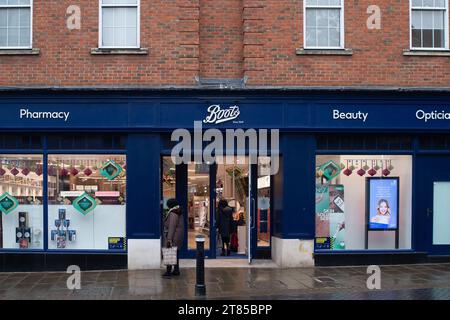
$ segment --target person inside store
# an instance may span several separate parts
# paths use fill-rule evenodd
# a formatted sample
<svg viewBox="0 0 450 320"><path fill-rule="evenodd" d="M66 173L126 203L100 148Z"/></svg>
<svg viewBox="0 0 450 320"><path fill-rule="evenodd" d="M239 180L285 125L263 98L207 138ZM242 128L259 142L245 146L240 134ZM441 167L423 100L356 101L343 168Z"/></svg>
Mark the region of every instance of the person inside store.
<svg viewBox="0 0 450 320"><path fill-rule="evenodd" d="M227 200L223 199L219 201L218 207L218 211L217 222L216 227L221 237L222 247L222 251L221 256L230 255L230 236L232 227L233 213L233 209L229 206Z"/></svg>
<svg viewBox="0 0 450 320"><path fill-rule="evenodd" d="M167 277L176 276L180 275L179 266L179 252L183 244L184 226L184 220L181 208L177 200L173 198L167 200L167 206L169 210L164 220L164 238L163 243L166 248L177 247L177 263L173 266L168 264L166 271L163 275L163 277Z"/></svg>
<svg viewBox="0 0 450 320"><path fill-rule="evenodd" d="M232 220L231 234L230 247L232 252L237 253L239 249L238 228L240 226L244 226L245 224L244 213L245 212L241 211L237 213L234 213L234 216Z"/></svg>

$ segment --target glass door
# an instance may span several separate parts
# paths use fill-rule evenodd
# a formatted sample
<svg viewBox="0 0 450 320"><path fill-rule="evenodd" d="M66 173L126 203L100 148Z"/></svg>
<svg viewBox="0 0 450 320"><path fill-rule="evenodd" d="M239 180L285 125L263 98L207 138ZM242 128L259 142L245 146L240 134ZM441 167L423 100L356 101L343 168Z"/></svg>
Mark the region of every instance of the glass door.
<svg viewBox="0 0 450 320"><path fill-rule="evenodd" d="M212 188L211 187L211 176L214 170L213 170L211 165L204 163L191 163L188 165L187 180L187 203L188 221L187 226L188 250L196 250L196 243L195 239L197 235L201 235L205 236L205 244L204 244L206 255L211 247L211 238L212 234L211 230L214 222L211 218L211 214L214 203L211 199Z"/></svg>
<svg viewBox="0 0 450 320"><path fill-rule="evenodd" d="M256 185L257 166L249 164L248 189L247 191L248 195L248 201L249 215L248 213L249 220L247 226L248 241L247 246L248 250L247 251L247 255L248 263L251 264L252 262L254 251L256 247L256 239L255 235L256 225L256 194L253 192Z"/></svg>
<svg viewBox="0 0 450 320"><path fill-rule="evenodd" d="M162 178L163 214L167 212L166 202L168 198L177 197L185 213L185 243L181 253L182 257L195 258L196 243L195 239L197 235L205 235L205 255L209 258L222 258L227 259L238 258L251 260L253 251L257 245L256 225L257 221L256 212L258 197L256 188L258 179L258 169L256 165L250 165L248 157L244 156L236 156L230 164L219 164L193 163L175 166L169 157L163 157ZM218 221L219 211L218 207L219 201L225 202L230 209L231 215L228 219L225 231Z"/></svg>
<svg viewBox="0 0 450 320"><path fill-rule="evenodd" d="M415 199L418 203L418 215L416 224L419 229L426 228L423 230L417 230L416 235L416 245L418 250L423 249L431 255L450 255L450 169L450 156L419 156L417 162L417 168L418 176L416 186L416 192L421 196Z"/></svg>
<svg viewBox="0 0 450 320"><path fill-rule="evenodd" d="M432 211L433 219L433 229L432 236L433 234L432 242L433 246L446 246L450 245L450 231L449 233L450 225L450 181L435 181L433 185L433 213Z"/></svg>
<svg viewBox="0 0 450 320"><path fill-rule="evenodd" d="M256 244L258 248L270 248L271 244L271 198L272 192L270 162L270 157L258 157L257 183L257 206L256 210L257 214L256 219Z"/></svg>
<svg viewBox="0 0 450 320"><path fill-rule="evenodd" d="M215 248L216 256L222 258L247 258L251 257L251 239L252 216L254 213L254 199L252 200L250 189L251 189L251 168L248 157L242 156L235 156L233 163L217 164L216 168L215 187L215 199L216 203L214 217L216 221L220 221L214 231L218 232L215 236L216 244ZM221 211L218 207L219 202L226 203L232 210L232 214L228 231L228 223L224 227L224 219L229 219L220 217Z"/></svg>

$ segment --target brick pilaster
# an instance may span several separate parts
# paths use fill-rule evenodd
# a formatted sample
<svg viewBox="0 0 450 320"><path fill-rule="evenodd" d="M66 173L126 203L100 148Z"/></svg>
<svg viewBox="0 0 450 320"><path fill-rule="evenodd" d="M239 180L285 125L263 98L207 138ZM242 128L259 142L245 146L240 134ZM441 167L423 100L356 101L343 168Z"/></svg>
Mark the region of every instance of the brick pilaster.
<svg viewBox="0 0 450 320"><path fill-rule="evenodd" d="M200 7L199 0L178 0L178 25L177 29L178 35L178 46L177 51L178 55L177 64L179 72L190 81L195 82L195 77L199 77L199 48L200 44L199 33Z"/></svg>
<svg viewBox="0 0 450 320"><path fill-rule="evenodd" d="M266 4L266 0L243 0L243 35L244 39L243 43L244 49L243 57L244 61L243 68L244 76L248 76L248 84L257 81L258 78L262 77L265 69L264 65L265 63L265 54L264 50L265 40L265 33L266 27L264 19Z"/></svg>

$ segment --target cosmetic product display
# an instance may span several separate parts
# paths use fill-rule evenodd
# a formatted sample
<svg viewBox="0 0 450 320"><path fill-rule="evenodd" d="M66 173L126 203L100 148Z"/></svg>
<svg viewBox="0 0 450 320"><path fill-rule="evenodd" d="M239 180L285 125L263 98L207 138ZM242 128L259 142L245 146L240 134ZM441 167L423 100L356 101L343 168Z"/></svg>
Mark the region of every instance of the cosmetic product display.
<svg viewBox="0 0 450 320"><path fill-rule="evenodd" d="M31 241L31 228L29 228L28 223L28 213L26 212L19 212L18 215L18 227L16 227L16 243L20 244L19 245L19 248L24 249L29 248Z"/></svg>
<svg viewBox="0 0 450 320"><path fill-rule="evenodd" d="M66 219L66 209L59 209L58 214L58 219L55 219L55 224L56 230L51 230L51 241L56 241L56 247L59 249L65 249L68 242L76 241L76 230L69 230L70 224L70 219Z"/></svg>

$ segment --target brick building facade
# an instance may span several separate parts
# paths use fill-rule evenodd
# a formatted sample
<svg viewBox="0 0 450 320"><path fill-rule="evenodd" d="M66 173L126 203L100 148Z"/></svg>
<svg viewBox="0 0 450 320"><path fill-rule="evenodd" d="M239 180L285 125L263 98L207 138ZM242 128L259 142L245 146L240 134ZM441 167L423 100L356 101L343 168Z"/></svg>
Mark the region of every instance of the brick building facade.
<svg viewBox="0 0 450 320"><path fill-rule="evenodd" d="M197 86L200 79L245 79L247 86L307 87L312 86L380 86L403 87L448 87L450 82L450 60L447 54L418 56L405 53L410 47L410 10L408 1L370 0L344 1L345 48L349 50L350 54L341 55L337 52L325 54L308 54L301 50L303 46L303 27L304 9L302 0L170 0L140 1L140 47L149 49L141 54L93 54L92 48L98 48L99 28L99 1L48 1L34 0L33 5L33 48L39 49L39 54L23 54L2 50L0 56L0 86L51 86ZM67 19L72 15L65 12L70 5L77 5L81 10L81 29L69 30L66 25ZM371 5L377 5L381 10L381 29L367 29L368 17L367 8Z"/></svg>
<svg viewBox="0 0 450 320"><path fill-rule="evenodd" d="M184 226L180 258L195 258L195 235L206 236L206 257L213 259L226 255L215 225L219 200L226 200L233 208L237 223L232 256L247 264L254 258L269 259L284 267L422 262L450 258L448 203L450 188L450 97L449 0L97 0L0 0L0 267L0 271L64 270L70 265L79 265L82 269L161 268L162 222L169 198L176 197L183 212ZM170 156L177 142L172 140L173 130L181 128L189 136L199 123L218 134L247 131L259 145L230 146L232 165L206 158L176 165ZM196 157L206 150L206 137L202 142L186 148ZM278 162L277 172L267 172L268 163Z"/></svg>

